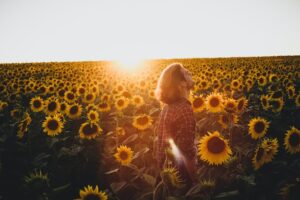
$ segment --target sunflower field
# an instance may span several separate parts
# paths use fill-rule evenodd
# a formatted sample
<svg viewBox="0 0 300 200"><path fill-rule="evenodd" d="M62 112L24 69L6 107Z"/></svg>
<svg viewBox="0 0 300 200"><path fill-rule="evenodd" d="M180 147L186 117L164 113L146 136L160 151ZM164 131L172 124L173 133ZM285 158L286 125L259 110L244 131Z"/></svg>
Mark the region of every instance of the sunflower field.
<svg viewBox="0 0 300 200"><path fill-rule="evenodd" d="M169 200L198 199L299 199L300 193L300 56L288 56L286 57L267 57L149 60L135 73L128 73L117 68L115 63L106 61L26 63L0 64L0 199L72 199L89 200L93 199L136 200L165 199ZM189 99L192 105L196 122L196 141L198 164L196 178L199 182L184 194L178 193L184 184L177 169L167 166L160 172L157 168L154 154L156 141L155 126L160 112L164 105L155 99L154 92L160 72L168 65L177 61L191 71L195 84ZM157 183L157 177L161 177L161 182Z"/></svg>

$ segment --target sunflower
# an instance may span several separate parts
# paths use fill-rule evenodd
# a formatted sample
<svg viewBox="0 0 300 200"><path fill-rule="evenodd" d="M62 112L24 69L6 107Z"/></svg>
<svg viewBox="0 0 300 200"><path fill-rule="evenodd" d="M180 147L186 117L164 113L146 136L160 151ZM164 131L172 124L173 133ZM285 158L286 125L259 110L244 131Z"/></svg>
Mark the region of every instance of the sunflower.
<svg viewBox="0 0 300 200"><path fill-rule="evenodd" d="M229 125L233 125L237 124L238 120L238 116L235 114L221 114L223 115L219 115L219 117L218 121L224 129L227 129Z"/></svg>
<svg viewBox="0 0 300 200"><path fill-rule="evenodd" d="M87 114L87 116L89 120L89 121L97 123L99 122L99 113L98 112L94 110L90 110Z"/></svg>
<svg viewBox="0 0 300 200"><path fill-rule="evenodd" d="M115 129L117 135L120 136L124 136L126 133L124 128L122 127L116 127L116 131Z"/></svg>
<svg viewBox="0 0 300 200"><path fill-rule="evenodd" d="M235 79L231 81L230 88L233 90L237 90L239 88L240 84L241 84L239 80Z"/></svg>
<svg viewBox="0 0 300 200"><path fill-rule="evenodd" d="M264 86L267 84L267 78L265 76L261 76L259 77L258 77L257 81L259 86L263 87Z"/></svg>
<svg viewBox="0 0 300 200"><path fill-rule="evenodd" d="M140 130L144 130L148 128L152 125L152 121L153 121L151 117L151 116L145 114L141 114L142 115L135 116L133 119L133 121L132 125L136 128Z"/></svg>
<svg viewBox="0 0 300 200"><path fill-rule="evenodd" d="M33 172L28 175L24 177L24 180L26 184L26 188L27 187L31 190L33 190L39 193L41 193L48 189L49 189L49 179L47 174L42 173L42 171L40 170L34 170L34 172Z"/></svg>
<svg viewBox="0 0 300 200"><path fill-rule="evenodd" d="M6 102L0 101L0 111L4 110L7 106L8 108L8 103Z"/></svg>
<svg viewBox="0 0 300 200"><path fill-rule="evenodd" d="M66 114L69 118L75 120L73 119L77 119L81 116L82 112L82 106L80 104L74 103L76 104L68 105L66 112Z"/></svg>
<svg viewBox="0 0 300 200"><path fill-rule="evenodd" d="M269 106L270 108L269 101L270 97L267 95L261 95L260 99L261 103L262 106L264 110L268 110Z"/></svg>
<svg viewBox="0 0 300 200"><path fill-rule="evenodd" d="M272 161L274 157L278 152L279 145L278 142L277 138L272 139L270 138L264 138L262 142L261 147L265 149L265 155L266 153L265 159L265 163L270 162Z"/></svg>
<svg viewBox="0 0 300 200"><path fill-rule="evenodd" d="M60 119L57 115L53 115L55 116L47 116L45 120L42 125L43 128L44 126L44 132L48 134L46 135L53 136L57 135L61 133L64 126L63 122Z"/></svg>
<svg viewBox="0 0 300 200"><path fill-rule="evenodd" d="M132 104L136 106L137 107L139 107L145 103L143 97L139 95L134 95L131 100Z"/></svg>
<svg viewBox="0 0 300 200"><path fill-rule="evenodd" d="M126 146L127 145L119 145L121 146L117 147L117 151L114 155L114 156L116 160L117 161L121 163L121 165L127 165L131 163L132 161L134 152L133 152L131 148Z"/></svg>
<svg viewBox="0 0 300 200"><path fill-rule="evenodd" d="M295 88L294 86L290 86L286 88L286 89L288 96L289 99L293 99L295 96L296 95Z"/></svg>
<svg viewBox="0 0 300 200"><path fill-rule="evenodd" d="M184 186L184 182L180 175L179 171L175 167L169 166L165 167L164 167L160 173L160 175L164 184L172 188L182 188Z"/></svg>
<svg viewBox="0 0 300 200"><path fill-rule="evenodd" d="M284 103L283 98L278 98L276 99L271 99L269 100L270 104L270 108L272 108L272 112L276 113L281 112L282 108L283 110Z"/></svg>
<svg viewBox="0 0 300 200"><path fill-rule="evenodd" d="M268 128L269 128L269 122L262 118L259 117L251 119L248 125L249 127L249 133L251 137L251 138L256 139L263 137L266 133Z"/></svg>
<svg viewBox="0 0 300 200"><path fill-rule="evenodd" d="M110 105L106 102L104 102L97 104L97 105L99 112L107 112L111 110L111 109Z"/></svg>
<svg viewBox="0 0 300 200"><path fill-rule="evenodd" d="M294 154L300 152L300 130L296 128L293 126L291 129L286 132L284 140L284 143L286 151L292 154Z"/></svg>
<svg viewBox="0 0 300 200"><path fill-rule="evenodd" d="M118 97L120 98L117 98L115 102L115 106L117 110L121 110L125 109L128 105L129 104L129 100L127 98L123 97Z"/></svg>
<svg viewBox="0 0 300 200"><path fill-rule="evenodd" d="M76 100L76 98L75 94L71 91L66 91L65 94L64 98L66 102L71 103L75 102Z"/></svg>
<svg viewBox="0 0 300 200"><path fill-rule="evenodd" d="M200 112L205 109L205 99L201 94L200 96L196 96L192 97L191 102L192 100L192 107L195 113L196 112Z"/></svg>
<svg viewBox="0 0 300 200"><path fill-rule="evenodd" d="M76 200L108 200L108 194L107 196L106 192L102 191L100 191L97 184L93 190L93 187L89 185L85 187L83 188L85 189L81 189L79 192L80 198Z"/></svg>
<svg viewBox="0 0 300 200"><path fill-rule="evenodd" d="M58 112L60 111L60 103L54 98L50 98L46 100L44 107L44 112L48 115L54 115Z"/></svg>
<svg viewBox="0 0 300 200"><path fill-rule="evenodd" d="M32 119L29 114L30 113L26 112L25 115L24 119L19 123L18 128L17 137L19 138L23 138L24 134L28 131L28 127L32 121Z"/></svg>
<svg viewBox="0 0 300 200"><path fill-rule="evenodd" d="M242 97L238 99L237 102L237 110L239 113L243 112L248 105L248 100L244 97Z"/></svg>
<svg viewBox="0 0 300 200"><path fill-rule="evenodd" d="M260 146L262 145L258 145L258 146L255 151L254 158L253 156L252 163L253 165L255 170L259 169L265 162L266 154L266 150L262 147Z"/></svg>
<svg viewBox="0 0 300 200"><path fill-rule="evenodd" d="M213 93L211 94L207 97L206 98L206 107L209 112L215 113L223 111L223 98L221 94L217 93Z"/></svg>
<svg viewBox="0 0 300 200"><path fill-rule="evenodd" d="M43 110L44 103L42 98L38 96L33 98L30 100L30 107L33 112L39 112Z"/></svg>
<svg viewBox="0 0 300 200"><path fill-rule="evenodd" d="M93 139L97 137L97 136L102 134L102 130L98 124L91 122L86 122L82 124L81 125L79 130L80 138L85 139Z"/></svg>
<svg viewBox="0 0 300 200"><path fill-rule="evenodd" d="M231 113L235 113L237 109L237 102L233 99L229 98L225 100L224 104L224 108L226 112Z"/></svg>
<svg viewBox="0 0 300 200"><path fill-rule="evenodd" d="M84 103L89 104L94 102L96 98L96 95L93 93L86 93L84 96L83 101Z"/></svg>
<svg viewBox="0 0 300 200"><path fill-rule="evenodd" d="M208 193L212 192L215 188L216 184L215 180L211 179L204 179L199 182L199 183L201 190L202 191L206 193Z"/></svg>
<svg viewBox="0 0 300 200"><path fill-rule="evenodd" d="M207 132L210 134L204 136L199 140L198 149L198 156L199 154L201 160L208 162L211 165L217 165L222 164L227 161L230 157L232 153L231 149L228 144L228 141L222 137L221 137L219 132L217 131L216 131L212 133Z"/></svg>

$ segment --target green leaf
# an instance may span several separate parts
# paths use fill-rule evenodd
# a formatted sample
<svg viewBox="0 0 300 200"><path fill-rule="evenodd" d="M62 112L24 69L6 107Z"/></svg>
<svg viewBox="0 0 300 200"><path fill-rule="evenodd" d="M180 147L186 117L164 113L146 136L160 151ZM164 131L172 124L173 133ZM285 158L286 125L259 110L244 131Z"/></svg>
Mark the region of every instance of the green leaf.
<svg viewBox="0 0 300 200"><path fill-rule="evenodd" d="M239 191L238 193L238 190L234 190L234 191L225 192L221 193L216 196L215 195L215 199L225 199L229 197L232 197L238 195Z"/></svg>
<svg viewBox="0 0 300 200"><path fill-rule="evenodd" d="M122 188L123 188L128 184L124 181L120 182L115 182L111 184L110 185L110 186L115 193L119 192Z"/></svg>

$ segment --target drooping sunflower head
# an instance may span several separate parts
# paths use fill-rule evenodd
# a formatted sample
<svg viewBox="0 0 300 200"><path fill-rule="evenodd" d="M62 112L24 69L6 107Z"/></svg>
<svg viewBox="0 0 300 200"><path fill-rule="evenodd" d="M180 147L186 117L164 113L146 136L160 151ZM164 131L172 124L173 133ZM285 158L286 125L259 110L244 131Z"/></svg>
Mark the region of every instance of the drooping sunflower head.
<svg viewBox="0 0 300 200"><path fill-rule="evenodd" d="M253 165L255 170L259 169L265 162L266 154L265 149L259 145L258 146L255 151L254 158L253 156L252 163Z"/></svg>
<svg viewBox="0 0 300 200"><path fill-rule="evenodd" d="M107 196L106 192L99 190L98 185L96 185L94 189L92 186L88 185L89 186L85 186L84 189L80 189L79 193L80 197L80 198L76 200L108 200L108 194Z"/></svg>
<svg viewBox="0 0 300 200"><path fill-rule="evenodd" d="M239 113L244 111L248 104L248 100L244 97L242 97L238 99L237 102L237 108L236 106L238 113L239 111Z"/></svg>
<svg viewBox="0 0 300 200"><path fill-rule="evenodd" d="M251 138L256 139L263 137L266 134L269 127L269 122L262 118L259 117L251 119L248 125L249 127L249 133L251 137Z"/></svg>
<svg viewBox="0 0 300 200"><path fill-rule="evenodd" d="M62 121L60 119L58 115L53 115L55 116L50 116L46 117L46 118L42 125L44 132L48 134L47 135L51 136L55 136L60 134L61 133L64 126Z"/></svg>
<svg viewBox="0 0 300 200"><path fill-rule="evenodd" d="M270 105L269 106L269 101L270 97L267 95L261 95L260 99L261 103L262 106L264 110L268 110L268 109Z"/></svg>
<svg viewBox="0 0 300 200"><path fill-rule="evenodd" d="M265 163L270 162L271 162L276 154L277 154L279 146L277 138L272 139L270 138L264 138L262 142L261 147L265 149L265 155L266 153L265 159Z"/></svg>
<svg viewBox="0 0 300 200"><path fill-rule="evenodd" d="M96 123L90 122L86 122L82 124L81 125L79 129L79 132L80 138L85 139L93 139L102 134L102 130L98 124Z"/></svg>
<svg viewBox="0 0 300 200"><path fill-rule="evenodd" d="M152 125L152 121L153 121L151 117L151 116L145 114L141 114L142 115L135 116L133 119L133 121L132 125L136 128L140 130L144 130L148 128Z"/></svg>
<svg viewBox="0 0 300 200"><path fill-rule="evenodd" d="M123 165L127 165L131 163L132 161L134 152L133 152L131 148L126 146L127 145L119 145L121 146L117 147L117 151L114 155L114 156L116 160L117 161Z"/></svg>
<svg viewBox="0 0 300 200"><path fill-rule="evenodd" d="M294 154L300 152L300 130L296 128L293 126L291 129L286 132L284 140L284 143L286 151L292 154Z"/></svg>
<svg viewBox="0 0 300 200"><path fill-rule="evenodd" d="M220 165L227 161L230 157L232 153L231 149L228 144L228 141L222 137L218 131L214 132L204 136L199 140L198 149L198 156L199 154L201 160L208 162L211 165Z"/></svg>
<svg viewBox="0 0 300 200"><path fill-rule="evenodd" d="M160 175L164 184L172 188L180 188L184 186L184 182L181 177L179 172L176 168L171 166L166 166L168 167L164 167L160 173Z"/></svg>
<svg viewBox="0 0 300 200"><path fill-rule="evenodd" d="M33 98L30 100L30 107L33 112L39 112L43 110L44 102L42 98L38 96Z"/></svg>
<svg viewBox="0 0 300 200"><path fill-rule="evenodd" d="M25 181L27 187L32 190L38 192L43 192L49 188L49 182L48 175L41 172L43 171L40 170L35 170L35 171L31 173L27 176L24 177L24 181Z"/></svg>
<svg viewBox="0 0 300 200"><path fill-rule="evenodd" d="M210 94L210 95L206 97L206 107L208 111L213 113L222 112L223 110L223 98L221 94L217 93L214 93Z"/></svg>
<svg viewBox="0 0 300 200"><path fill-rule="evenodd" d="M201 180L199 184L200 184L201 190L201 192L205 193L209 193L213 192L213 189L214 191L216 185L215 180L211 179L203 179L205 180Z"/></svg>

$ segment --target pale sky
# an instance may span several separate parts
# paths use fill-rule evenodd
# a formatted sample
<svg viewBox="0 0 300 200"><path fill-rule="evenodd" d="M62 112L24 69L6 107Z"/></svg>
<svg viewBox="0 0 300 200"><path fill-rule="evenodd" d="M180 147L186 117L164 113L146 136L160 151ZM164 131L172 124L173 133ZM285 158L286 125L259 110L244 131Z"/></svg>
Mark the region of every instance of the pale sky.
<svg viewBox="0 0 300 200"><path fill-rule="evenodd" d="M221 57L283 55L300 55L300 0L203 0L146 0L59 0L0 0L0 62L37 62L60 61L76 61L124 59L134 60L144 58Z"/></svg>

